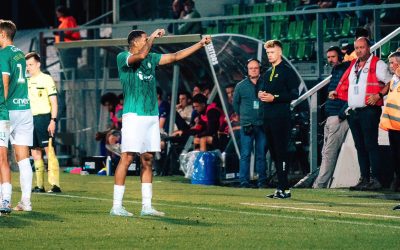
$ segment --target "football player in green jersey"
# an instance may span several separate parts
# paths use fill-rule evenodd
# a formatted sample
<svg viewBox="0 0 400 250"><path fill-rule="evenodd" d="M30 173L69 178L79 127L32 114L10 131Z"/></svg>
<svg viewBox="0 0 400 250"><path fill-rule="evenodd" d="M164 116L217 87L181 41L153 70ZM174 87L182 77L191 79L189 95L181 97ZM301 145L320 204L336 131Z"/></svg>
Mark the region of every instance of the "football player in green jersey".
<svg viewBox="0 0 400 250"><path fill-rule="evenodd" d="M153 154L160 151L160 134L158 114L158 106L156 88L155 70L158 65L163 65L175 62L183 59L187 57L211 42L211 36L205 36L197 43L187 48L171 54L159 54L150 52L152 46L155 39L162 37L166 32L162 29L157 29L149 37L144 31L138 30L131 31L128 37L129 50L120 53L117 57L117 61L119 76L123 88L124 100L122 126L121 159L117 167L115 174L115 180L113 206L110 212L111 215L120 216L132 216L132 214L124 209L122 205L122 201L125 189L125 181L128 168L132 161L136 153L140 154L141 161L142 205L141 215L160 216L164 216L164 213L156 210L151 206L152 194L152 175Z"/></svg>
<svg viewBox="0 0 400 250"><path fill-rule="evenodd" d="M25 55L22 51L13 45L13 40L17 29L14 23L8 20L0 21L0 66L6 94L6 105L9 113L10 121L10 141L13 146L16 158L20 171L20 182L22 195L21 200L15 209L21 211L32 211L31 205L32 169L29 158L29 146L32 146L33 134L33 118L28 97L28 91L27 80L25 75L26 67Z"/></svg>

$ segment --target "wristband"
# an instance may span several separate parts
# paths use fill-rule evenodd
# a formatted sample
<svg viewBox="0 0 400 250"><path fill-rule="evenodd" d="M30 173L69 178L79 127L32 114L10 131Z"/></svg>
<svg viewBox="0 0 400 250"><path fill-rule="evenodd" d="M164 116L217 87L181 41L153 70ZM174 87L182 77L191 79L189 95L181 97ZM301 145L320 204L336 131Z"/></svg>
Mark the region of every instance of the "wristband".
<svg viewBox="0 0 400 250"><path fill-rule="evenodd" d="M379 92L378 94L381 99L383 99L384 95L383 94Z"/></svg>
<svg viewBox="0 0 400 250"><path fill-rule="evenodd" d="M51 120L54 120L52 121L57 122L57 118L51 118Z"/></svg>

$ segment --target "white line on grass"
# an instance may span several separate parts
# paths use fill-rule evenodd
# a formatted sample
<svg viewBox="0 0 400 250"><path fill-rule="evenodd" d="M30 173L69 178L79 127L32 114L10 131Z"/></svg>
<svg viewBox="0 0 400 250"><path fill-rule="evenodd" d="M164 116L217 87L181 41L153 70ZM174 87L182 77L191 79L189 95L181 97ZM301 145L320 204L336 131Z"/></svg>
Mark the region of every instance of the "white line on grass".
<svg viewBox="0 0 400 250"><path fill-rule="evenodd" d="M178 208L193 209L225 213L234 213L247 215L260 216L273 217L289 219L293 219L307 221L314 221L331 222L340 224L344 224L366 226L372 226L384 228L400 229L400 226L382 224L374 223L361 222L351 221L346 221L343 219L338 220L336 219L332 219L320 218L316 219L315 217L295 216L276 214L271 214L258 212L222 209L218 209L209 207L203 207L183 205L174 205L162 203L154 203L154 204L163 206L176 207ZM69 198L73 198L91 200L95 200L111 202L112 199L83 196L70 195L60 194L43 194L41 195L60 197ZM142 202L134 201L124 201L128 203L140 204Z"/></svg>
<svg viewBox="0 0 400 250"><path fill-rule="evenodd" d="M239 203L242 205L273 208L282 209L294 210L309 211L317 212L330 213L340 214L353 215L371 217L373 217L389 219L400 219L400 216L382 215L377 214L359 213L352 212L338 211L322 209L306 208L294 207L275 205L271 205L263 203Z"/></svg>

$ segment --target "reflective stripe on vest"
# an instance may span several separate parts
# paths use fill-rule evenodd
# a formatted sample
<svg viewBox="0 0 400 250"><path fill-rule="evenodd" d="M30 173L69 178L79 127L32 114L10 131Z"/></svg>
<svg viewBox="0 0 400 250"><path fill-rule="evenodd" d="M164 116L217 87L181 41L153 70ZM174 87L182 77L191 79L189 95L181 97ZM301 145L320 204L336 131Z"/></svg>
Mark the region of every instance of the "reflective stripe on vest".
<svg viewBox="0 0 400 250"><path fill-rule="evenodd" d="M383 110L379 126L383 129L386 130L400 130L400 92L399 93L396 88L396 90L392 91L394 90L389 91L387 98L387 102ZM392 89L393 81L393 79L390 83L391 87L390 89Z"/></svg>

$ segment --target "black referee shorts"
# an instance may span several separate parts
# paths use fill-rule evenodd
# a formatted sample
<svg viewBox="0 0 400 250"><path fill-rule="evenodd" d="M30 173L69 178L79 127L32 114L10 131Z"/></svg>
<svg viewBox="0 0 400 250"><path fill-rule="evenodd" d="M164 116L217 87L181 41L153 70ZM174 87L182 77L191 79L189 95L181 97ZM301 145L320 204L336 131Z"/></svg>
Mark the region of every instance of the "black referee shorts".
<svg viewBox="0 0 400 250"><path fill-rule="evenodd" d="M33 122L34 126L33 135L33 144L31 148L44 148L48 146L49 137L50 137L48 130L47 130L51 119L51 115L50 113L48 114L41 114L33 116Z"/></svg>

